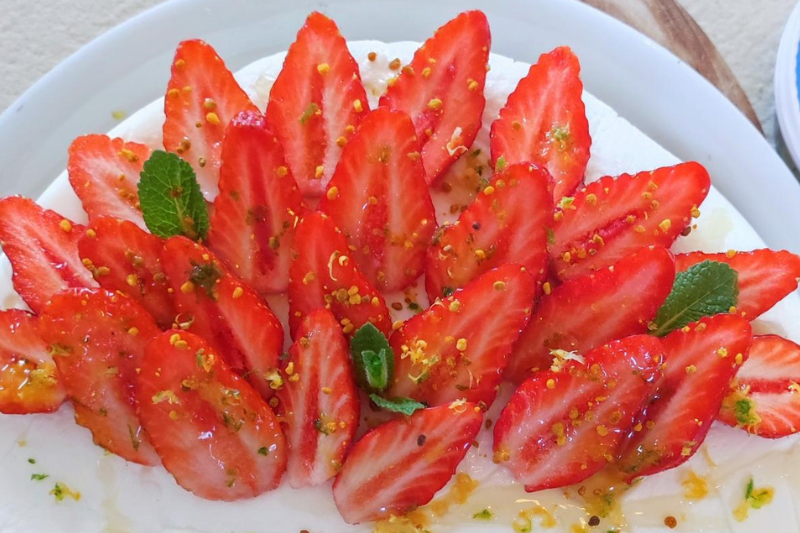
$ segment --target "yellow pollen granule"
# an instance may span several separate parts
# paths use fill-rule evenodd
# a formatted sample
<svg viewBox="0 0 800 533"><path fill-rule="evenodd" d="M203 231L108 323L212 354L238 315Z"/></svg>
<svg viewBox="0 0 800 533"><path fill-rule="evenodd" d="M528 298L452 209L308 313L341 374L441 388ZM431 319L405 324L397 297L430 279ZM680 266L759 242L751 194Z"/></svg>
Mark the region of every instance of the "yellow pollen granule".
<svg viewBox="0 0 800 533"><path fill-rule="evenodd" d="M429 101L427 105L429 109L436 110L442 107L442 100L438 99L439 98L434 98Z"/></svg>
<svg viewBox="0 0 800 533"><path fill-rule="evenodd" d="M461 338L456 342L456 346L457 350L464 352L467 348L467 341L465 338Z"/></svg>

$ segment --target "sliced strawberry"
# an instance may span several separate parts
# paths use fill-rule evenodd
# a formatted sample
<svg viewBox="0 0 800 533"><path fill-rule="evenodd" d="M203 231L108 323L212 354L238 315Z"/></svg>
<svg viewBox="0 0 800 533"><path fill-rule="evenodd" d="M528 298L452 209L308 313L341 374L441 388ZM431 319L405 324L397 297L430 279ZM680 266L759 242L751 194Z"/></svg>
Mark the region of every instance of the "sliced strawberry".
<svg viewBox="0 0 800 533"><path fill-rule="evenodd" d="M173 290L176 307L180 314L176 320L177 325L203 337L224 359L226 363L242 376L265 398L271 397L278 382L277 371L284 338L283 327L266 302L255 290L228 272L227 268L206 248L182 236L166 239L161 258L165 272Z"/></svg>
<svg viewBox="0 0 800 533"><path fill-rule="evenodd" d="M31 200L17 196L0 199L0 243L13 268L12 280L15 289L35 313L41 313L50 297L68 288L89 288L97 286L90 272L84 267L78 254L77 242L85 230L84 226L74 223L55 212L43 209Z"/></svg>
<svg viewBox="0 0 800 533"><path fill-rule="evenodd" d="M644 246L662 246L668 248L690 223L691 217L699 214L697 208L709 193L710 179L706 170L699 163L682 163L675 166L662 168L633 175L623 174L617 178L605 177L588 185L569 200L561 202L561 209L556 211L554 230L555 243L550 248L555 271L562 280L574 278L599 269L610 264Z"/></svg>
<svg viewBox="0 0 800 533"><path fill-rule="evenodd" d="M423 270L425 253L436 226L435 210L427 186L414 126L406 114L379 108L366 116L357 132L346 146L319 209L329 215L354 248L352 255L374 287L387 291L402 289L417 278Z"/></svg>
<svg viewBox="0 0 800 533"><path fill-rule="evenodd" d="M148 344L136 384L136 396L140 407L141 419L165 467L182 487L205 499L228 501L254 497L277 486L285 469L286 462L285 443L277 418L262 398L219 357L211 346L198 336L178 330L170 330L161 334Z"/></svg>
<svg viewBox="0 0 800 533"><path fill-rule="evenodd" d="M797 289L800 276L800 257L787 251L773 251L766 248L749 252L738 252L732 251L725 253L708 254L697 252L676 255L676 265L679 271L683 271L695 264L705 261L714 261L726 263L738 272L739 296L737 306L738 312L748 319L753 320L774 306L778 302Z"/></svg>
<svg viewBox="0 0 800 533"><path fill-rule="evenodd" d="M0 413L13 414L46 413L56 411L65 400L65 391L58 374L55 363L46 343L41 337L37 320L30 314L22 310L13 309L0 312Z"/></svg>
<svg viewBox="0 0 800 533"><path fill-rule="evenodd" d="M660 373L664 358L661 344L654 336L638 335L613 342L585 354L585 364L569 360L562 369L539 372L526 380L515 392L495 424L494 433L495 460L507 467L528 492L560 487L579 482L591 476L617 457L619 446L630 432Z"/></svg>
<svg viewBox="0 0 800 533"><path fill-rule="evenodd" d="M391 330L391 320L385 300L362 273L351 256L352 252L343 234L326 215L316 212L309 212L297 227L294 259L290 268L289 300L290 306L289 323L293 338L304 316L318 308L330 309L343 326L344 333L353 333L367 322L371 322L386 335Z"/></svg>
<svg viewBox="0 0 800 533"><path fill-rule="evenodd" d="M433 497L452 477L481 427L483 416L479 407L474 403L454 402L454 404L419 410L406 419L392 420L371 431L355 444L333 486L333 495L337 508L346 522L353 524L399 516L429 502Z"/></svg>
<svg viewBox="0 0 800 533"><path fill-rule="evenodd" d="M176 314L170 288L161 264L162 239L143 230L131 222L108 217L99 217L92 221L90 228L78 241L78 249L84 265L90 270L101 287L108 290L121 292L129 296L145 308L162 328L168 328L174 321Z"/></svg>
<svg viewBox="0 0 800 533"><path fill-rule="evenodd" d="M434 181L460 156L471 146L480 128L485 103L484 90L491 40L489 24L483 12L476 10L462 13L438 29L416 52L410 64L403 68L399 77L389 81L389 86L379 102L381 106L407 113L412 119L422 146L422 158L429 184Z"/></svg>
<svg viewBox="0 0 800 533"><path fill-rule="evenodd" d="M335 317L327 310L317 309L305 317L297 332L297 339L289 350L284 369L283 385L276 393L281 420L284 425L288 448L287 480L293 488L320 485L336 475L340 470L359 424L359 397L353 377L348 344Z"/></svg>
<svg viewBox="0 0 800 533"><path fill-rule="evenodd" d="M112 139L105 135L85 135L74 140L69 149L68 173L71 186L80 199L83 207L91 221L100 216L109 216L133 222L141 228L146 229L139 203L137 186L144 163L150 156L150 148L142 144L124 141L118 138Z"/></svg>
<svg viewBox="0 0 800 533"><path fill-rule="evenodd" d="M582 97L583 85L581 81L579 60L569 47L560 47L541 56L509 96L506 104L491 127L491 152L493 165L529 162L546 167L555 181L554 197L557 201L573 192L582 183L589 156L591 141L588 122Z"/></svg>
<svg viewBox="0 0 800 533"><path fill-rule="evenodd" d="M366 93L361 81L358 65L348 50L345 40L332 20L318 12L313 12L308 17L295 42L290 46L281 71L271 89L267 111L267 119L271 128L282 144L289 167L304 195L316 197L322 194L332 176L343 147L355 131L361 119L369 111Z"/></svg>
<svg viewBox="0 0 800 533"><path fill-rule="evenodd" d="M297 184L287 169L280 144L270 131L263 116L254 110L238 114L228 127L223 144L219 186L220 192L216 198L210 220L211 229L208 238L208 245L237 275L262 294L285 291L288 285L288 276L295 225L305 209Z"/></svg>
<svg viewBox="0 0 800 533"><path fill-rule="evenodd" d="M716 417L731 381L747 357L752 338L751 327L747 321L734 315L715 315L668 334L662 341L667 363L662 377L657 383L651 398L634 430L633 438L626 443L618 468L631 480L636 477L651 475L677 466L685 462L699 449Z"/></svg>
<svg viewBox="0 0 800 533"><path fill-rule="evenodd" d="M507 264L486 273L452 295L410 319L389 339L395 355L394 382L388 396L411 397L432 406L439 405L464 398L468 401L489 404L493 402L513 345L530 318L536 287L534 277L519 265Z"/></svg>
<svg viewBox="0 0 800 533"><path fill-rule="evenodd" d="M486 271L506 263L520 264L535 276L537 284L540 288L546 274L548 260L547 245L548 226L552 224L553 205L549 174L544 169L528 164L517 164L494 176L489 186L485 188L461 215L455 224L441 229L428 251L426 262L426 289L430 301L449 294L455 289L462 287Z"/></svg>
<svg viewBox="0 0 800 533"><path fill-rule="evenodd" d="M658 310L672 289L675 275L674 261L671 254L663 248L647 248L622 259L610 267L589 275L569 281L553 289L551 293L543 296L529 324L515 345L504 376L518 384L534 371L548 369L553 361L552 350L575 351L582 354L615 339L648 332L648 322L655 318Z"/></svg>
<svg viewBox="0 0 800 533"><path fill-rule="evenodd" d="M159 464L159 460L139 422L133 391L133 381L141 367L145 346L160 331L150 315L134 301L124 296L100 289L94 290L83 289L64 292L54 297L42 316L40 331L44 339L49 345L68 396L74 405L76 422L90 430L96 444L132 462L150 466Z"/></svg>
<svg viewBox="0 0 800 533"><path fill-rule="evenodd" d="M226 127L236 114L242 111L258 111L247 95L238 84L217 53L210 45L200 40L188 40L180 43L175 54L164 104L166 119L163 126L163 141L165 150L176 153L192 165L205 198L211 201L217 193L222 143Z"/></svg>
<svg viewBox="0 0 800 533"><path fill-rule="evenodd" d="M797 433L800 429L800 402L797 397L800 392L800 346L794 342L775 335L754 336L748 359L737 374L722 404L719 420L728 425L742 428L752 434L768 438L777 438Z"/></svg>

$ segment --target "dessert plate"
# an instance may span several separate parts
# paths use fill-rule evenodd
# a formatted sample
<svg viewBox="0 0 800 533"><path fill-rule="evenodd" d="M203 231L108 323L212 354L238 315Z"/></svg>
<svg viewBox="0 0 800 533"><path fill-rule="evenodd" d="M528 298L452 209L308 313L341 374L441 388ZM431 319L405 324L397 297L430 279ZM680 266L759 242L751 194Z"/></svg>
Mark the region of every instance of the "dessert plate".
<svg viewBox="0 0 800 533"><path fill-rule="evenodd" d="M424 40L441 22L461 11L477 8L485 11L493 28L493 52L526 61L561 44L570 45L581 59L583 79L587 90L609 105L654 140L683 160L697 160L708 168L717 187L738 208L771 247L800 252L800 236L786 229L800 227L800 186L780 158L744 116L707 81L659 45L607 15L574 0L443 0L432 4L423 0L373 0L369 2L300 0L294 2L230 0L223 3L213 0L173 0L126 22L83 48L38 82L0 116L0 167L3 171L0 195L17 193L36 198L66 164L66 146L79 134L108 130L115 125L112 111L133 111L162 95L168 79L170 59L179 40L201 37L212 42L234 71L253 60L286 49L308 12L319 8L335 19L349 39Z"/></svg>
<svg viewBox="0 0 800 533"><path fill-rule="evenodd" d="M636 124L642 124L643 129L666 147L676 151L681 158L693 158L702 161L708 165L715 176L720 172L721 178L715 180L722 190L732 197L734 202L754 224L771 245L777 247L787 247L791 249L797 249L797 242L791 242L792 237L786 232L776 231L770 232L769 227L765 228L761 227L758 222L774 222L777 227L785 228L787 224L794 223L789 218L783 217L780 213L776 214L776 206L766 202L774 202L771 195L782 196L783 205L788 208L792 206L790 195L797 195L798 191L797 185L791 180L791 176L769 150L765 143L761 140L764 150L764 159L755 162L769 170L771 165L783 171L789 179L781 178L779 172L775 174L778 178L772 177L766 182L770 185L766 187L764 182L757 181L751 176L768 175L767 173L761 174L754 173L749 176L745 175L742 169L747 170L746 163L752 164L753 160L741 161L732 157L722 160L716 158L720 155L716 151L731 153L739 148L733 145L723 146L726 150L720 150L716 138L707 133L713 129L712 125L707 125L706 137L703 143L694 144L683 151L680 144L699 133L694 127L693 122L687 119L682 128L675 128L671 130L665 129L665 133L669 133L666 137L660 136L660 126L654 129L647 129L646 122L654 116L660 116L664 112L663 123L668 123L673 117L668 115L663 107L663 103L658 106L656 101L651 108L633 109L628 113L627 104L607 95L603 98L611 99L623 115L629 118ZM241 65L236 58L251 58L255 56L266 55L275 50L264 46L260 36L265 34L258 32L253 33L253 22L242 22L243 26L236 26L234 21L232 28L239 28L239 34L233 33L223 38L221 34L212 32L205 33L201 30L187 29L187 35L183 35L180 30L175 30L163 28L158 30L159 34L162 32L170 36L170 42L165 42L165 47L174 46L172 39L178 40L190 36L203 36L218 45L222 54L228 58L229 64L233 69ZM108 109L118 109L124 106L125 109L134 109L139 105L135 103L119 105L114 105L110 100L104 103L112 106L105 109L88 109L91 107L100 104L92 98L87 98L87 93L93 96L94 92L89 93L85 92L81 95L77 94L76 98L84 107L72 111L73 118L87 121L85 128L76 133L81 133L87 131L102 131L107 128L108 124L104 124L97 118L111 115ZM568 40L562 35L554 34L549 37L552 26L547 29L541 28L541 41L535 39L526 46L524 40L520 40L518 48L504 49L499 45L501 53L522 59L528 59L551 46L561 42L566 42L575 46L581 53L580 45ZM156 94L163 89L164 84L155 77L153 82L148 82L146 77L142 77L137 81L130 81L134 86L123 89L125 94L130 93L131 101L138 101L137 89L141 89L142 94L150 94L151 88ZM379 28L362 26L361 29L356 28L352 30L355 38L366 36L375 36L387 41L396 38L402 38L402 35L397 35L397 31ZM363 12L355 13L359 10L352 11L349 19L347 13L352 6L348 4L338 4L325 10L339 17L344 21L343 30L349 36L348 23L359 17L365 17ZM615 81L604 80L602 75L603 71L603 65L592 64L590 60L584 67L589 73L594 69L599 69L597 75L598 85L592 87L590 77L587 81L587 89L603 94L602 83L608 83L610 89ZM634 72L621 72L615 83L622 88L616 93L617 97L630 89L629 79L635 85L639 82L643 71L639 71L638 77ZM792 515L794 503L789 497L775 502L770 510L774 513L774 517ZM282 20L286 21L286 26L294 23L295 12L274 15L271 19L262 20L260 24L274 24L283 28ZM27 194L36 195L49 181L56 172L41 171L40 181L35 184L39 188L34 188ZM54 129L60 132L66 123L61 123L51 117L47 121L43 120L35 123L41 125L44 131L46 125L59 124ZM725 166L732 161L736 161L740 167L738 175L723 173ZM439 21L447 18L457 11L457 6L451 6L454 11L438 13L443 19L437 19L432 15L431 25L435 26ZM744 121L730 105L733 114L730 118L730 128L736 127L737 121ZM3 126L8 118L14 119L13 110L0 117L0 133L4 132ZM107 84L100 83L96 86L100 89L98 99L102 102L106 95ZM50 189L48 196L50 202L59 202L58 189ZM709 527L722 527L726 530L737 530L737 526L729 522L730 518L728 518L725 525L709 525ZM750 213L749 209L754 207L759 208L772 214L770 217ZM706 90L715 91L709 86L703 84L702 80L693 80L697 85L698 92ZM541 3L542 14L549 9L551 13L559 13L552 4ZM498 38L502 43L505 28L501 22L499 30L495 27L495 35L499 33ZM236 50L226 52L226 41L232 47L234 43L241 48L238 56ZM15 161L27 163L36 161L40 158L30 158L29 162L25 157L16 156ZM408 35L413 38L417 38L420 31L409 26ZM748 186L758 190L762 193L758 198L748 193ZM293 39L291 35L284 41L280 41L276 46L277 50L284 46ZM49 142L50 138L47 131L40 132L42 143ZM9 192L24 192L23 184L19 183ZM205 11L205 17L213 17L218 15L215 10ZM749 129L741 129L741 135L745 137L747 133L756 133L747 125ZM691 107L695 102L679 102L675 105L687 106ZM249 12L252 17L257 17L256 11L260 10L251 7ZM61 75L75 77L75 72L64 71ZM65 143L55 148L56 154L62 151L67 141ZM746 193L740 193L737 198L736 189L741 186ZM690 81L691 77L689 77L683 87L693 87ZM641 122L637 122L636 112L643 114ZM742 150L750 146L749 142L742 141ZM33 107L33 113L40 113L34 102ZM653 49L655 54L666 54L661 50ZM80 54L77 58L70 61L81 63ZM26 181L25 185L35 185L31 179ZM791 459L795 454L791 453L782 456ZM195 2L191 5L198 6L203 5L203 2ZM57 169L63 163L58 160L55 164ZM653 531L661 531L663 526L657 526ZM660 74L653 72L653 79L657 79ZM397 6L385 8L400 11ZM131 26L124 26L120 31L125 31ZM92 52L91 46L84 54L88 54ZM18 114L24 114L26 108L24 107ZM292 503L303 505L301 501L293 501ZM653 499L658 499L658 494L652 494ZM309 5L308 10L319 6ZM757 145L758 140L752 140L753 145ZM727 440L723 432L721 440ZM212 506L208 506L208 510L213 513ZM148 16L154 16L150 14L144 16L145 22ZM55 94L50 94L50 98L56 98ZM787 495L787 491L781 491L782 495ZM715 169L715 162L721 168ZM146 24L139 29L144 29L148 27ZM30 146L42 147L35 143ZM430 31L426 26L422 31ZM785 195L782 191L781 187L785 187ZM646 527L641 531L651 531ZM247 28L244 32L240 31L243 27ZM135 39L141 39L141 33ZM143 69L147 70L147 65L143 65ZM161 62L160 55L156 62ZM770 162L770 155L775 160ZM114 42L112 40L109 46L113 46ZM678 113L677 107L673 115ZM649 99L652 93L647 93ZM779 526L774 531L780 531ZM269 6L261 7L266 10ZM228 16L227 12L221 16ZM684 68L677 64L677 68ZM2 515L2 508L0 508L0 515ZM488 16L492 17L491 10ZM258 39L252 36L259 35ZM689 117L693 120L698 117ZM253 41L249 41L245 42L247 38ZM143 19L138 19L141 24ZM301 24L299 19L296 24ZM22 150L16 153L24 153ZM67 67L61 66L62 70ZM532 502L535 500L524 500ZM606 77L609 72L606 70ZM57 76L57 73L50 76ZM584 46L589 46L586 42ZM58 159L54 155L54 160ZM300 17L305 16L301 13ZM375 34L371 33L374 29ZM108 480L103 479L104 483ZM168 62L168 56L165 61ZM157 23L159 19L155 19Z"/></svg>

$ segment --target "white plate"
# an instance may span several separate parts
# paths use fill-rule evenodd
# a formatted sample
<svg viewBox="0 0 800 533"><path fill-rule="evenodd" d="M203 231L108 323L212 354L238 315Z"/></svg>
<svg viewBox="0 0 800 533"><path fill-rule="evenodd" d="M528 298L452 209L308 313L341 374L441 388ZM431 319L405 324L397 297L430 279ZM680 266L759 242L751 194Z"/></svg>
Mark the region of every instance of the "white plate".
<svg viewBox="0 0 800 533"><path fill-rule="evenodd" d="M774 84L777 116L783 139L787 150L793 159L796 167L800 168L800 55L798 51L800 39L800 3L797 4L787 23L779 47L776 64Z"/></svg>
<svg viewBox="0 0 800 533"><path fill-rule="evenodd" d="M565 43L573 47L581 59L586 87L653 139L684 160L698 160L709 168L716 186L740 210L771 247L800 252L800 234L786 229L800 227L800 186L780 158L742 114L707 81L660 46L616 20L575 0L445 0L295 1L210 0L173 0L130 20L89 44L45 76L0 116L0 194L20 193L35 198L65 166L68 143L78 134L107 131L114 125L113 110L133 111L163 94L175 45L182 39L199 37L211 41L234 70L255 59L287 48L307 13L317 8L334 17L348 39L423 40L443 21L468 8L481 8L488 15L493 31L493 51L517 59L531 61L543 51Z"/></svg>
<svg viewBox="0 0 800 533"><path fill-rule="evenodd" d="M261 3L239 0L176 0L142 15L95 41L49 74L0 117L0 166L8 179L0 185L0 195L17 192L36 197L64 167L68 143L79 133L108 131L113 125L111 110L133 111L164 93L174 47L182 38L203 37L213 44L234 70L254 59L286 48L309 11L320 8L335 18L349 39L378 38L385 41L426 38L437 26L465 8L478 7L488 13L494 36L493 51L531 62L541 52L563 43L572 46L581 57L587 89L608 103L654 139L681 158L699 160L708 166L719 189L741 210L770 245L800 251L800 237L784 228L800 228L800 188L782 162L745 118L709 84L659 46L603 14L571 0L500 0L486 6L454 0L441 0L434 7L423 0L315 3L301 0L289 9L273 1ZM776 519L794 511L792 501L787 496L770 507ZM774 533L789 532L771 521L770 528ZM730 531L740 531L731 523Z"/></svg>

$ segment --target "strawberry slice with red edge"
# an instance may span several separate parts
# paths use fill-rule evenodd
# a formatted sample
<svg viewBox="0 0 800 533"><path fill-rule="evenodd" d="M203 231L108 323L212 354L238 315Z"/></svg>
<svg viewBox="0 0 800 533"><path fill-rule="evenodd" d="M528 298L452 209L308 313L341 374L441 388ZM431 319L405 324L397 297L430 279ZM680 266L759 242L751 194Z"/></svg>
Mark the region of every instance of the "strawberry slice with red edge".
<svg viewBox="0 0 800 533"><path fill-rule="evenodd" d="M110 138L105 135L85 135L74 140L69 149L69 156L67 169L71 186L80 199L83 207L92 222L98 216L108 216L130 221L146 230L138 197L138 184L144 163L149 158L151 150L147 145L131 142L126 142L119 138Z"/></svg>
<svg viewBox="0 0 800 533"><path fill-rule="evenodd" d="M569 47L559 47L541 56L509 96L506 104L491 127L491 152L493 166L501 171L504 165L525 162L535 163L546 168L555 180L554 197L556 201L570 194L582 183L589 157L591 142L585 108L582 98L583 85L580 76L580 65L577 57Z"/></svg>
<svg viewBox="0 0 800 533"><path fill-rule="evenodd" d="M422 147L422 159L429 184L437 180L472 144L480 128L485 104L484 90L491 40L489 24L483 12L475 10L463 12L440 28L416 51L410 64L402 68L400 75L390 80L386 91L380 100L380 106L405 112L412 118Z"/></svg>
<svg viewBox="0 0 800 533"><path fill-rule="evenodd" d="M547 272L548 259L547 244L548 226L552 225L553 206L550 175L542 168L528 164L517 164L494 176L490 182L460 216L455 224L440 228L426 256L426 290L430 301L451 294L453 290L462 287L486 271L506 263L515 263L524 266L536 278L537 286L541 286Z"/></svg>
<svg viewBox="0 0 800 533"><path fill-rule="evenodd" d="M528 492L560 487L580 482L599 471L617 457L620 445L630 432L657 379L664 360L663 349L658 339L644 334L616 341L587 353L584 362L568 361L558 370L545 370L530 377L518 388L496 422L494 430L494 460L508 468Z"/></svg>
<svg viewBox="0 0 800 533"><path fill-rule="evenodd" d="M85 230L84 226L75 223L53 211L43 209L31 200L17 196L0 199L0 245L10 261L13 269L12 280L15 289L35 313L41 313L52 296L68 288L90 288L98 286L90 272L83 265L78 253L77 242Z"/></svg>
<svg viewBox="0 0 800 533"><path fill-rule="evenodd" d="M410 397L431 406L439 405L459 399L490 405L495 397L513 345L530 318L536 287L535 279L525 268L518 265L506 264L486 273L461 289L405 322L389 339L395 355L394 381L387 395L391 397Z"/></svg>
<svg viewBox="0 0 800 533"><path fill-rule="evenodd" d="M428 502L451 479L481 427L483 418L482 412L476 404L461 401L451 404L417 411L409 417L390 421L369 432L355 444L333 486L333 495L337 508L346 522L354 524L400 516Z"/></svg>
<svg viewBox="0 0 800 533"><path fill-rule="evenodd" d="M355 249L351 253L372 285L383 291L403 289L417 278L423 270L425 253L436 226L435 210L429 193L413 123L404 113L379 108L367 115L356 133L345 147L319 209L329 215Z"/></svg>
<svg viewBox="0 0 800 533"><path fill-rule="evenodd" d="M266 399L270 398L281 380L277 372L284 339L283 327L266 302L256 291L230 273L223 263L206 248L182 236L175 236L166 240L161 255L162 265L173 290L174 300L179 314L175 320L176 326L202 336L224 359L226 363L242 376Z"/></svg>
<svg viewBox="0 0 800 533"><path fill-rule="evenodd" d="M391 318L383 297L360 271L344 236L331 219L322 213L310 212L302 219L297 228L295 243L294 259L290 268L290 280L288 294L290 306L289 323L293 338L304 316L318 308L328 308L340 322L346 334L351 334L368 322L372 323L387 336L391 329Z"/></svg>
<svg viewBox="0 0 800 533"><path fill-rule="evenodd" d="M76 423L90 430L96 444L129 461L150 466L159 465L159 459L139 421L133 390L133 382L141 366L146 343L161 332L150 315L134 301L122 295L103 290L78 289L64 292L54 297L41 317L40 332L49 346L68 396L74 406Z"/></svg>
<svg viewBox="0 0 800 533"><path fill-rule="evenodd" d="M49 413L57 410L65 400L66 394L58 374L56 365L46 343L41 337L37 319L26 311L11 309L0 313L0 413L11 414Z"/></svg>
<svg viewBox="0 0 800 533"><path fill-rule="evenodd" d="M754 336L748 357L737 374L726 395L719 413L719 420L728 425L741 428L752 434L767 438L778 438L797 433L800 429L800 402L797 397L800 392L800 346L790 340L774 335Z"/></svg>
<svg viewBox="0 0 800 533"><path fill-rule="evenodd" d="M650 475L678 466L686 461L699 449L719 411L732 379L747 357L752 338L751 327L747 321L734 315L717 315L699 321L673 332L661 339L667 361L662 377L657 382L651 398L634 429L633 437L626 442L622 456L617 465L629 481L637 477Z"/></svg>
<svg viewBox="0 0 800 533"><path fill-rule="evenodd" d="M665 248L645 248L620 260L610 267L588 275L568 281L550 291L549 285L545 285L545 292L528 325L515 345L505 375L507 379L519 384L533 372L548 369L553 361L552 350L572 351L583 354L615 339L648 332L648 322L653 320L672 289L675 276L674 259Z"/></svg>
<svg viewBox="0 0 800 533"><path fill-rule="evenodd" d="M163 127L163 143L166 150L177 154L192 165L204 197L210 201L216 196L218 188L220 156L224 134L228 124L240 111L257 111L256 107L228 69L213 47L201 40L186 40L178 45L172 65L172 72L164 102L165 120Z"/></svg>
<svg viewBox="0 0 800 533"><path fill-rule="evenodd" d="M366 93L361 81L358 65L350 53L344 39L334 21L319 12L313 12L308 16L295 41L289 48L281 71L271 89L266 113L268 122L283 147L289 167L304 195L314 197L322 195L333 173L342 151L363 117L369 111Z"/></svg>
<svg viewBox="0 0 800 533"><path fill-rule="evenodd" d="M118 291L127 295L136 301L150 313L161 328L168 328L173 323L176 313L169 285L161 263L162 239L143 230L132 222L108 217L98 217L92 221L91 226L78 241L78 250L83 263L90 271L101 287L110 291Z"/></svg>
<svg viewBox="0 0 800 533"><path fill-rule="evenodd" d="M269 407L255 391L227 365L214 349L200 337L184 331L168 330L155 338L147 346L136 384L136 395L140 408L141 419L165 467L182 487L205 499L229 501L253 497L277 487L284 472L286 464L285 442L277 419Z"/></svg>
<svg viewBox="0 0 800 533"><path fill-rule="evenodd" d="M261 294L285 291L288 285L288 273L296 223L305 210L301 194L285 163L281 145L269 129L263 115L254 111L245 111L236 116L227 128L222 150L219 187L220 191L211 214L208 246L241 278Z"/></svg>
<svg viewBox="0 0 800 533"><path fill-rule="evenodd" d="M662 246L668 249L690 224L692 217L700 216L697 208L709 193L710 177L702 165L692 162L639 173L635 175L623 174L618 177L605 177L588 185L572 198L562 200L555 214L554 243L550 248L555 273L563 280L574 278L600 269L644 246Z"/></svg>
<svg viewBox="0 0 800 533"><path fill-rule="evenodd" d="M760 249L749 252L739 252L733 251L709 254L698 252L676 255L676 264L679 271L683 271L695 264L705 261L713 261L725 263L737 271L738 277L739 296L736 308L746 319L753 320L771 308L788 295L797 289L800 276L800 257L787 251L774 251L767 249Z"/></svg>
<svg viewBox="0 0 800 533"><path fill-rule="evenodd" d="M360 406L358 393L353 377L348 344L336 319L330 311L317 309L304 318L297 332L297 339L290 348L283 369L283 386L275 392L288 446L287 480L293 488L320 485L336 475L340 470L359 424Z"/></svg>

